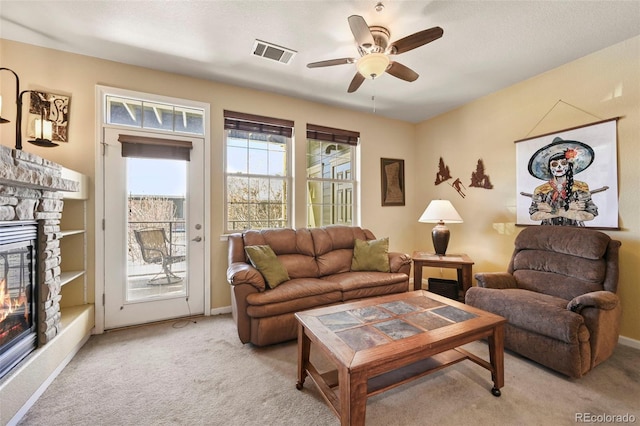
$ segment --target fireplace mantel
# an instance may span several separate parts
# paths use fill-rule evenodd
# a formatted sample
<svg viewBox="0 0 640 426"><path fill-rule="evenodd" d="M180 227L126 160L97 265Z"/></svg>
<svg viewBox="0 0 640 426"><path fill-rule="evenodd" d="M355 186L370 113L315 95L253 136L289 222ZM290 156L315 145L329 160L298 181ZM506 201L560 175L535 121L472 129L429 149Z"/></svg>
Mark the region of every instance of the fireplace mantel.
<svg viewBox="0 0 640 426"><path fill-rule="evenodd" d="M0 185L12 186L40 190L73 192L78 191L79 183L72 180L66 179L61 176L62 166L27 152L13 149L0 145Z"/></svg>

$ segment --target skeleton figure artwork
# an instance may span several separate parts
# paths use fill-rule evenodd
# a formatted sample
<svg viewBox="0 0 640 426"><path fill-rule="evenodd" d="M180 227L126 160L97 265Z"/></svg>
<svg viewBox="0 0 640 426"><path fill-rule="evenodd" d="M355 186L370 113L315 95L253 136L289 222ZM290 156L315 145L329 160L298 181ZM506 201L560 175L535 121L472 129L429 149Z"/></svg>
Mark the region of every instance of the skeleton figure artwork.
<svg viewBox="0 0 640 426"><path fill-rule="evenodd" d="M595 154L593 149L588 145L578 141L566 140L556 137L551 144L547 145L536 151L529 161L528 170L531 175L547 182L535 188L529 212L532 220L541 220L542 225L557 225L584 226L584 221L593 220L598 214L598 209L592 199L588 184L574 179L575 175L585 170L593 163Z"/></svg>
<svg viewBox="0 0 640 426"><path fill-rule="evenodd" d="M617 228L619 216L618 212L617 161L617 119L613 118L516 141L516 225L547 225L601 228Z"/></svg>

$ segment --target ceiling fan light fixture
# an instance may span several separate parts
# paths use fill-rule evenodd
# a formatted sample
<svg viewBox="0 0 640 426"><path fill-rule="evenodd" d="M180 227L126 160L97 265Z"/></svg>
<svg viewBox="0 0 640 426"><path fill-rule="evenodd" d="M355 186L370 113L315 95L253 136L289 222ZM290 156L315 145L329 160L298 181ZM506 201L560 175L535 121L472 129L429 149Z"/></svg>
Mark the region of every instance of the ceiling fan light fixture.
<svg viewBox="0 0 640 426"><path fill-rule="evenodd" d="M376 78L385 72L389 65L390 61L388 56L382 53L370 53L358 59L356 66L359 73L364 77L370 79L374 79Z"/></svg>

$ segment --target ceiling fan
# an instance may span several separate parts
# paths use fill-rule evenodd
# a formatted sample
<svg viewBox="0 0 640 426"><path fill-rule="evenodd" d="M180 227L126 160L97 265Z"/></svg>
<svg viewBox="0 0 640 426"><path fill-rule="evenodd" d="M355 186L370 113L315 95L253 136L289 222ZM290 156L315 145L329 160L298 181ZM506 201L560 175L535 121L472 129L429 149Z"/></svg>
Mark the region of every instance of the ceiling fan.
<svg viewBox="0 0 640 426"><path fill-rule="evenodd" d="M359 58L344 58L320 61L307 64L307 68L314 68L356 63L357 71L348 88L348 93L353 93L359 88L366 78L375 79L385 72L400 79L410 82L415 81L419 76L416 72L398 62L390 60L389 56L404 53L438 39L443 36L443 28L435 27L414 33L391 43L389 41L390 33L387 28L380 26L368 26L364 18L358 15L351 15L348 19L349 25L358 46Z"/></svg>

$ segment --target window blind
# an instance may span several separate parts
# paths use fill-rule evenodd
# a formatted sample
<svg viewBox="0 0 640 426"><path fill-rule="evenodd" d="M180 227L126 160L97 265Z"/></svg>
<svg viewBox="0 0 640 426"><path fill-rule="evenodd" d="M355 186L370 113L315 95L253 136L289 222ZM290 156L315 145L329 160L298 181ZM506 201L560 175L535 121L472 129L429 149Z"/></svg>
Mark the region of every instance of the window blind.
<svg viewBox="0 0 640 426"><path fill-rule="evenodd" d="M360 133L358 132L339 129L311 124L307 124L307 138L312 139L354 145L358 145L359 141Z"/></svg>
<svg viewBox="0 0 640 426"><path fill-rule="evenodd" d="M224 129L238 130L276 135L288 137L292 137L294 121L290 120L280 119L268 117L225 110L224 113Z"/></svg>
<svg viewBox="0 0 640 426"><path fill-rule="evenodd" d="M191 141L185 141L139 136L120 134L118 140L121 144L122 157L150 158L183 160L190 161L190 153L193 147Z"/></svg>

